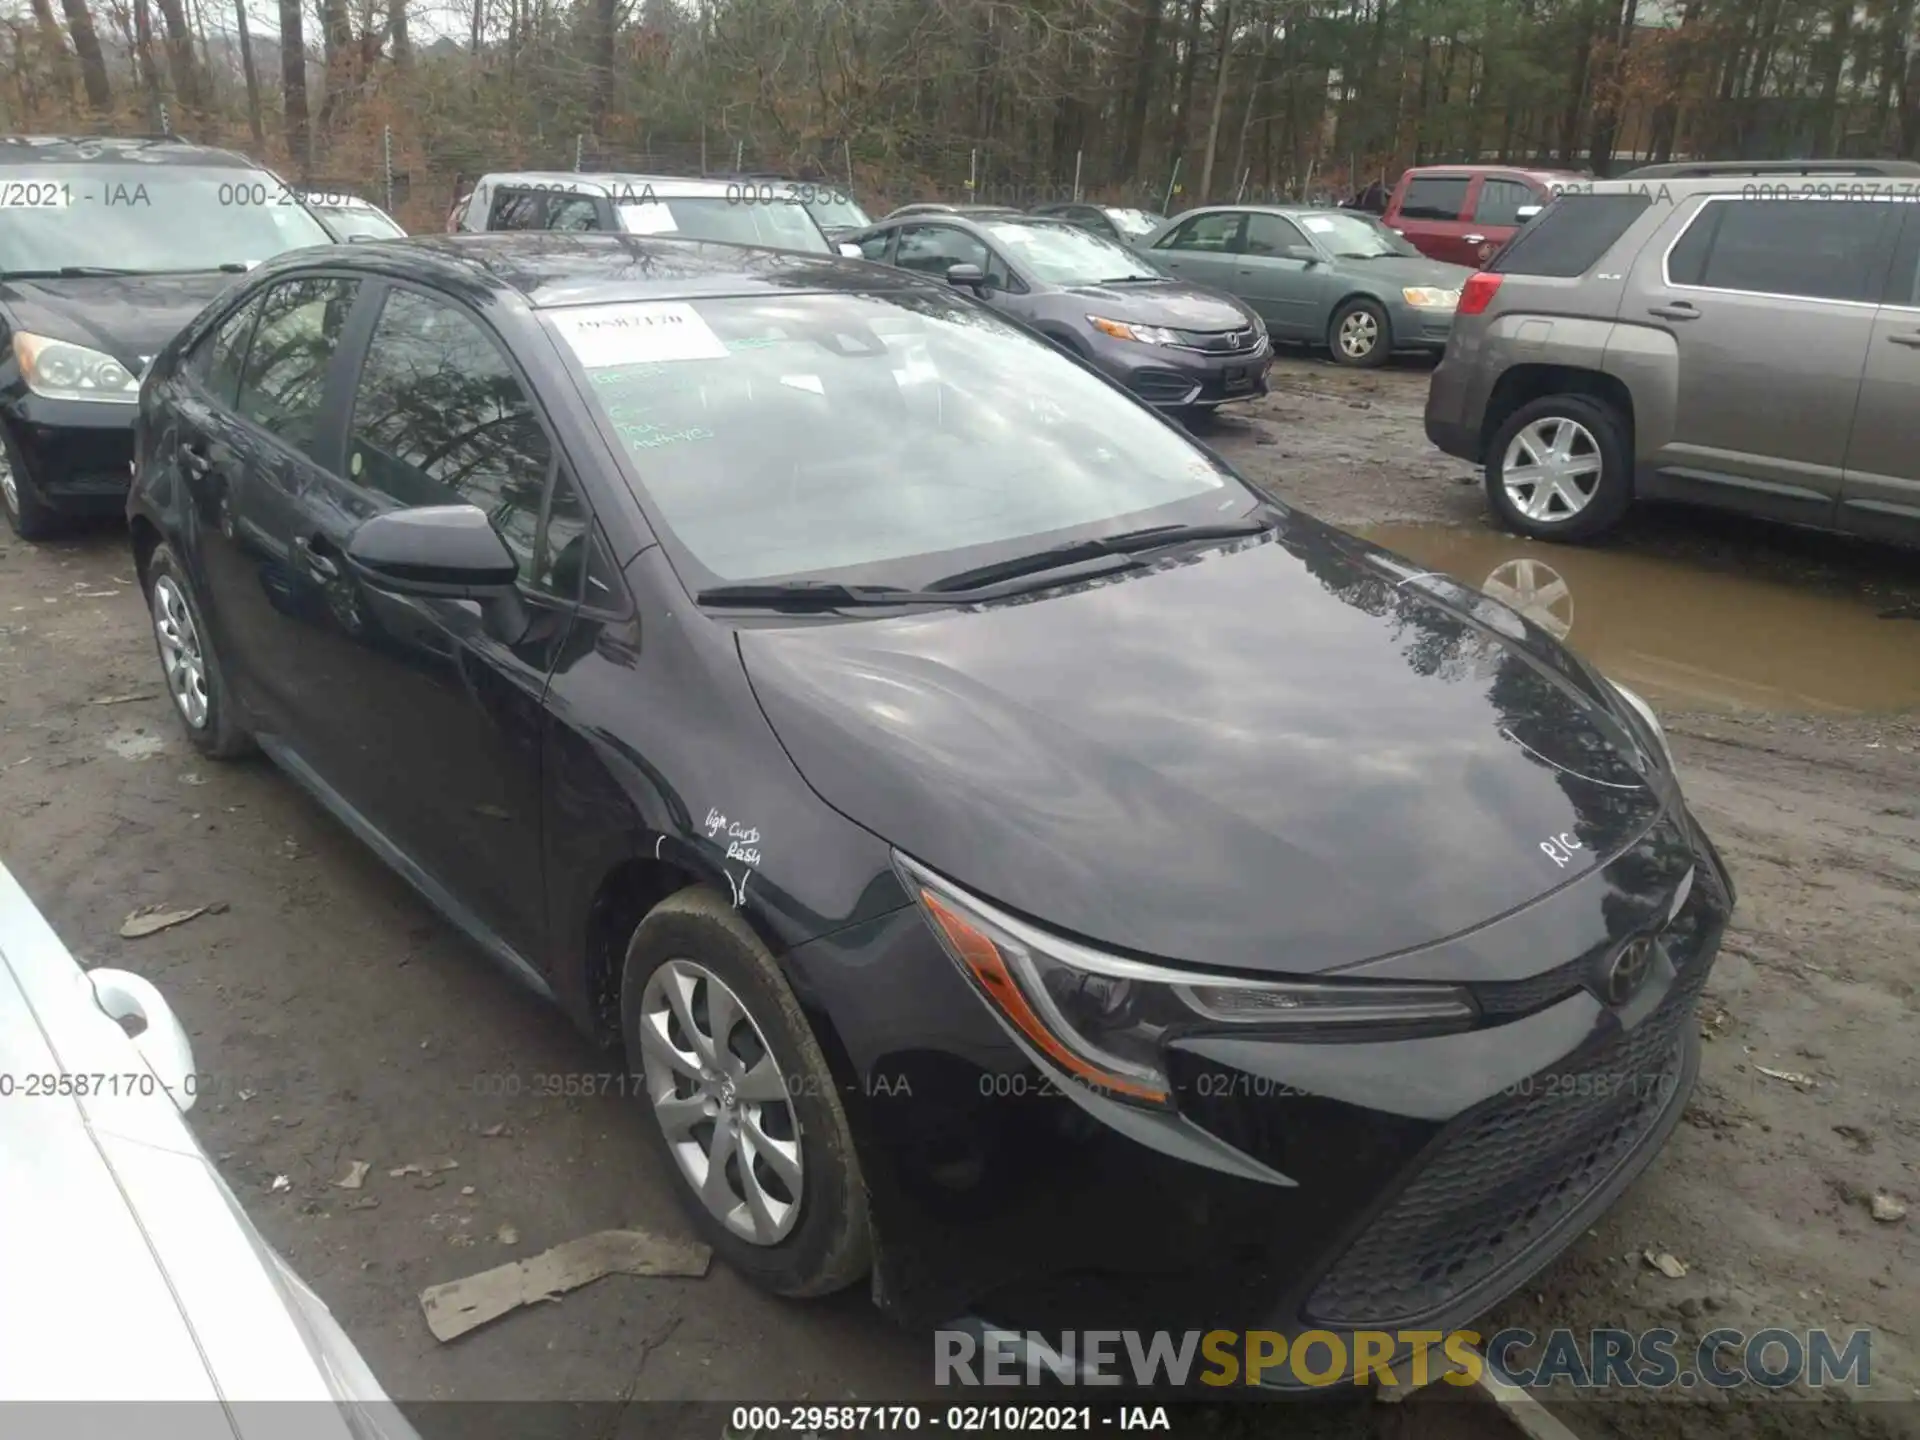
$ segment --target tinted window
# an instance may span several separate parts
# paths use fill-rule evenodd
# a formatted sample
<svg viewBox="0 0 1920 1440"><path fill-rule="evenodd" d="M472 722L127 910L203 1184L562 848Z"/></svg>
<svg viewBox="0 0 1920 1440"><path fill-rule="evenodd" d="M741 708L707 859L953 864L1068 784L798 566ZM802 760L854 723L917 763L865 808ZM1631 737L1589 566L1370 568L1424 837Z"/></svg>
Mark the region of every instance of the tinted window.
<svg viewBox="0 0 1920 1440"><path fill-rule="evenodd" d="M860 238L858 242L864 258L873 261L883 262L887 260L893 237L893 231L883 231Z"/></svg>
<svg viewBox="0 0 1920 1440"><path fill-rule="evenodd" d="M1246 254L1262 256L1286 256L1295 247L1311 248L1306 238L1294 224L1284 218L1267 214L1255 213L1248 216L1243 250Z"/></svg>
<svg viewBox="0 0 1920 1440"><path fill-rule="evenodd" d="M1543 203L1531 188L1522 182L1506 179L1488 178L1483 180L1482 187L1474 206L1474 221L1479 224L1502 226L1515 226L1521 223L1518 212L1520 208Z"/></svg>
<svg viewBox="0 0 1920 1440"><path fill-rule="evenodd" d="M1005 266L984 242L973 236L948 226L913 225L900 229L895 265L944 279L953 264L970 264L979 266L991 281L1005 289L1010 283Z"/></svg>
<svg viewBox="0 0 1920 1440"><path fill-rule="evenodd" d="M359 283L329 277L288 281L269 290L260 306L259 321L245 357L235 408L242 415L306 454L314 454L316 424L324 393L327 373Z"/></svg>
<svg viewBox="0 0 1920 1440"><path fill-rule="evenodd" d="M1648 194L1565 194L1556 199L1536 218L1523 228L1487 268L1495 272L1569 278L1584 274L1602 258L1652 203Z"/></svg>
<svg viewBox="0 0 1920 1440"><path fill-rule="evenodd" d="M503 191L496 195L488 227L492 230L522 230L543 228L547 196L545 192Z"/></svg>
<svg viewBox="0 0 1920 1440"><path fill-rule="evenodd" d="M555 196L549 206L546 229L579 232L599 229L597 203L592 197L583 195Z"/></svg>
<svg viewBox="0 0 1920 1440"><path fill-rule="evenodd" d="M1806 200L1719 200L1705 204L1667 260L1671 283L1747 292L1824 299L1878 302L1883 292L1890 249L1905 209L1896 202Z"/></svg>
<svg viewBox="0 0 1920 1440"><path fill-rule="evenodd" d="M1460 219L1470 181L1468 177L1420 177L1410 181L1400 208L1400 218L1410 220L1449 221Z"/></svg>
<svg viewBox="0 0 1920 1440"><path fill-rule="evenodd" d="M229 407L235 403L241 367L246 355L247 343L260 306L257 298L243 305L200 341L188 363L191 371L198 376L213 397Z"/></svg>
<svg viewBox="0 0 1920 1440"><path fill-rule="evenodd" d="M395 291L388 298L370 344L355 395L347 470L354 480L408 507L468 503L484 510L517 558L523 580L544 584L552 566L535 555L541 503L553 456L532 402L494 339L463 311L407 291Z"/></svg>
<svg viewBox="0 0 1920 1440"><path fill-rule="evenodd" d="M1907 307L1920 307L1920 207L1909 211L1890 274L1883 303Z"/></svg>
<svg viewBox="0 0 1920 1440"><path fill-rule="evenodd" d="M590 565L592 521L578 490L563 467L556 467L547 509L543 542L535 546L535 560L530 578L535 586L568 600L580 600ZM589 597L603 607L613 602L611 592ZM604 578L598 588L605 590Z"/></svg>
<svg viewBox="0 0 1920 1440"><path fill-rule="evenodd" d="M1231 249L1240 228L1241 212L1217 212L1195 217L1163 240L1158 248L1188 251L1223 253Z"/></svg>
<svg viewBox="0 0 1920 1440"><path fill-rule="evenodd" d="M650 504L698 571L726 582L839 570L889 583L922 583L992 556L985 549L1141 515L1136 524L1241 514L1254 500L1227 470L1186 437L1045 342L944 290L890 295L819 293L583 307L542 312L563 344L572 347L592 383L586 388Z"/></svg>

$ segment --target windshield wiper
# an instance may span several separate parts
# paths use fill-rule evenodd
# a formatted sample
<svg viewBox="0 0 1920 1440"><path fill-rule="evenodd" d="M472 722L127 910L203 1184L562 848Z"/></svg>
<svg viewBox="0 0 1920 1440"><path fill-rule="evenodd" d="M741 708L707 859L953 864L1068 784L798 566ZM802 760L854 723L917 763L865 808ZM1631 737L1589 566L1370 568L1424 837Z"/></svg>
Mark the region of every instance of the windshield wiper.
<svg viewBox="0 0 1920 1440"><path fill-rule="evenodd" d="M1109 569L1130 568L1141 554L1176 544L1243 537L1263 533L1273 525L1271 516L1252 516L1235 521L1199 524L1165 524L1070 542L953 574L929 583L925 590L944 594L975 589L1103 559L1116 561Z"/></svg>
<svg viewBox="0 0 1920 1440"><path fill-rule="evenodd" d="M945 594L932 594L890 586L850 585L838 582L796 581L724 585L700 590L695 597L697 604L747 608L802 611L924 603L951 605L955 597Z"/></svg>
<svg viewBox="0 0 1920 1440"><path fill-rule="evenodd" d="M1156 274L1137 274L1125 276L1105 278L1091 283L1103 285L1154 282L1166 277Z"/></svg>

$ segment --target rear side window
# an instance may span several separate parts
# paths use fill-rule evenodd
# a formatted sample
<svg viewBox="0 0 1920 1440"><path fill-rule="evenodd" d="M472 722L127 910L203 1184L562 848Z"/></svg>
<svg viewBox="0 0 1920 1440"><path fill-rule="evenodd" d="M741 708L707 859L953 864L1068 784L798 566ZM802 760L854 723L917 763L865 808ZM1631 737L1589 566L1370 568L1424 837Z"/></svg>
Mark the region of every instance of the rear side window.
<svg viewBox="0 0 1920 1440"><path fill-rule="evenodd" d="M1474 219L1477 224L1507 226L1516 226L1520 223L1519 210L1523 207L1540 203L1531 187L1520 181L1498 178L1486 178L1475 204Z"/></svg>
<svg viewBox="0 0 1920 1440"><path fill-rule="evenodd" d="M504 191L496 196L487 228L491 230L527 230L544 228L547 195L543 192L524 192Z"/></svg>
<svg viewBox="0 0 1920 1440"><path fill-rule="evenodd" d="M236 408L242 416L312 457L327 374L360 282L330 277L288 281L267 292L240 377Z"/></svg>
<svg viewBox="0 0 1920 1440"><path fill-rule="evenodd" d="M1565 278L1581 276L1598 263L1652 203L1649 194L1568 194L1563 194L1520 231L1488 267L1493 272Z"/></svg>
<svg viewBox="0 0 1920 1440"><path fill-rule="evenodd" d="M1667 258L1668 283L1762 294L1874 303L1881 299L1891 251L1904 211L1898 202L1805 200L1713 200L1702 207Z"/></svg>
<svg viewBox="0 0 1920 1440"><path fill-rule="evenodd" d="M1458 220L1463 210L1470 178L1463 177L1419 177L1410 181L1400 208L1400 218L1411 220L1450 221Z"/></svg>
<svg viewBox="0 0 1920 1440"><path fill-rule="evenodd" d="M546 221L546 228L558 231L585 232L599 229L597 203L591 196L575 195L553 198Z"/></svg>
<svg viewBox="0 0 1920 1440"><path fill-rule="evenodd" d="M865 259L872 261L886 262L892 244L894 231L882 231L863 237L857 242Z"/></svg>

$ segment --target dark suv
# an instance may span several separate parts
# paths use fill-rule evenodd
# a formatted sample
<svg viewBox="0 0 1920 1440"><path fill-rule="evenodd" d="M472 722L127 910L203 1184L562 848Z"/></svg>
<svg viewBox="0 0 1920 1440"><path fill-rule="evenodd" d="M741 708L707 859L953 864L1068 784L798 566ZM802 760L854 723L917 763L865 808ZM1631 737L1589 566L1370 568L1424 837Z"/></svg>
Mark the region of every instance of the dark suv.
<svg viewBox="0 0 1920 1440"><path fill-rule="evenodd" d="M1790 522L1920 545L1920 450L1913 445L1914 417L1920 413L1920 163L1851 164L1845 176L1727 166L1648 172L1564 192L1464 289L1444 358L1432 377L1424 422L1429 439L1448 453L1485 465L1489 505L1511 529L1543 539L1586 540L1611 528L1636 498L1667 498L1721 506Z"/></svg>
<svg viewBox="0 0 1920 1440"><path fill-rule="evenodd" d="M333 242L296 190L243 155L167 139L124 139L0 136L0 507L15 534L34 540L55 530L62 514L115 513L124 507L133 455L132 432L140 379L156 352L238 274L287 250Z"/></svg>

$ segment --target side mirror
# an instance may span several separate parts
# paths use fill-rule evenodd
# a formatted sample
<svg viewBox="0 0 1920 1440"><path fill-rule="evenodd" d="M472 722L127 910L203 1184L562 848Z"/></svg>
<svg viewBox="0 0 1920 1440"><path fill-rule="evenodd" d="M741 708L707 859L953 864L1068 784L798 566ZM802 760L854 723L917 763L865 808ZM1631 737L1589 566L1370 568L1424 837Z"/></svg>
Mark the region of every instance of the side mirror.
<svg viewBox="0 0 1920 1440"><path fill-rule="evenodd" d="M986 285L986 275L980 266L968 263L958 263L949 267L946 273L946 278L953 286L979 290Z"/></svg>
<svg viewBox="0 0 1920 1440"><path fill-rule="evenodd" d="M449 505L391 511L368 518L349 537L344 554L353 573L371 587L394 594L425 598L466 599L481 602L487 629L505 643L516 644L532 624L516 587L518 563L483 511L472 505Z"/></svg>
<svg viewBox="0 0 1920 1440"><path fill-rule="evenodd" d="M1290 258L1311 265L1319 263L1320 258L1317 252L1310 245L1292 244L1287 247L1285 253L1286 258Z"/></svg>
<svg viewBox="0 0 1920 1440"><path fill-rule="evenodd" d="M1523 224L1540 214L1543 207L1537 204L1520 206L1516 211L1516 217Z"/></svg>

